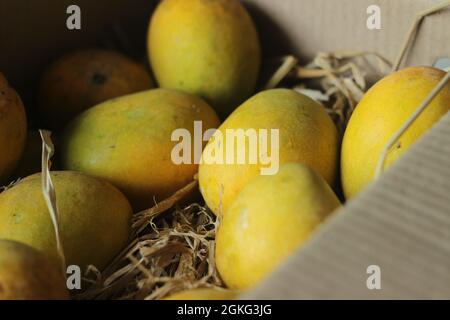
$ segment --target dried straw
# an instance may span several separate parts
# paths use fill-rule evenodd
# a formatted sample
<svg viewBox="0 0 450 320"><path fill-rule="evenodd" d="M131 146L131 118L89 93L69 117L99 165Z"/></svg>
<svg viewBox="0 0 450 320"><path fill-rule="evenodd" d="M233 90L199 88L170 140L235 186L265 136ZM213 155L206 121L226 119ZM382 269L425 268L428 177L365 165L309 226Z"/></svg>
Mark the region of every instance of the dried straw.
<svg viewBox="0 0 450 320"><path fill-rule="evenodd" d="M73 298L80 299L159 299L182 290L201 287L225 287L216 270L214 259L215 236L219 220L202 204L194 203L184 206L178 206L179 201L199 186L195 180L169 198L148 209L136 214L132 222L133 236L128 246L101 272L93 266L89 267L83 280L91 286ZM296 82L293 88L322 102L342 133L355 107L368 87L366 71L372 69L383 75L388 74L392 64L377 53L369 52L350 52L319 53L310 64L303 66L298 65L298 59L292 55L279 58L279 67L264 87L266 89L274 88L286 79ZM426 10L418 19L403 47L393 68L398 68L423 17L436 11ZM44 192L51 201L49 206L55 226L58 235L58 217L56 209L56 200L52 195L51 185L47 175ZM44 147L47 151L43 165L49 170L51 157L49 135L44 135ZM114 31L122 47L133 51L121 29L116 27ZM305 86L310 80L319 80L319 85ZM443 5L449 6L449 0L434 9L442 9ZM0 188L0 192L14 185L12 182L9 186ZM375 59L375 65L369 63L370 58ZM108 43L112 48L117 46Z"/></svg>

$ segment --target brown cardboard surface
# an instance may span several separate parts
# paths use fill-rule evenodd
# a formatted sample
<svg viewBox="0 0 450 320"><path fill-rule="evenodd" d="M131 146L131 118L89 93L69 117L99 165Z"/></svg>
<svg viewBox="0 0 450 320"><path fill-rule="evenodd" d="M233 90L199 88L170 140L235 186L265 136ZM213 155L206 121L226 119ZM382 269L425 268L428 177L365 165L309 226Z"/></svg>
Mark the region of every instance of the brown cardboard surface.
<svg viewBox="0 0 450 320"><path fill-rule="evenodd" d="M300 251L278 270L263 284L254 291L242 297L244 299L450 299L450 117L450 112L416 144L376 182L370 186L358 197L336 213ZM368 290L366 283L369 276L366 272L369 265L378 265L381 271L381 290Z"/></svg>

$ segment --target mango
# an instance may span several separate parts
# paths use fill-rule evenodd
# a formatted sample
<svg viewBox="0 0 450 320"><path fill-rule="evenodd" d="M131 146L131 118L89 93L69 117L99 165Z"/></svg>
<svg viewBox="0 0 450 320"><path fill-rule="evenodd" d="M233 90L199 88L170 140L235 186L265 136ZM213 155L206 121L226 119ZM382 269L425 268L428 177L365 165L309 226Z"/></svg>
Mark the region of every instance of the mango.
<svg viewBox="0 0 450 320"><path fill-rule="evenodd" d="M245 289L256 285L270 274L273 270L296 250L303 245L316 229L340 204L338 199L324 179L307 166L299 163L289 163L281 166L279 171L276 175L266 176L258 176L246 185L232 203L221 221L216 238L216 264L219 272L226 285L231 289Z"/></svg>
<svg viewBox="0 0 450 320"><path fill-rule="evenodd" d="M174 90L164 89L156 89L108 101L85 112L70 125L63 134L61 160L63 167L70 170L81 171L107 180L122 190L137 210L153 206L155 202L163 200L193 180L198 170L198 162L176 163L172 158L172 151L179 141L172 141L172 135L176 129L188 130L190 137L194 137L194 121L202 121L202 129L218 128L219 121L213 109L200 98ZM192 148L192 154L196 151Z"/></svg>
<svg viewBox="0 0 450 320"><path fill-rule="evenodd" d="M193 289L181 291L171 295L165 298L164 300L233 300L237 296L237 292L228 290L221 289L207 288L196 288L198 289Z"/></svg>
<svg viewBox="0 0 450 320"><path fill-rule="evenodd" d="M38 94L38 110L45 127L52 130L61 130L70 120L87 109L100 103L113 98L153 88L152 81L145 67L118 52L100 49L86 49L70 53L62 57L49 66L43 75L39 85Z"/></svg>
<svg viewBox="0 0 450 320"><path fill-rule="evenodd" d="M324 108L313 100L301 94L289 89L273 89L259 93L237 108L221 126L205 147L199 169L199 182L201 192L207 204L216 215L226 213L230 204L236 196L248 182L258 175L262 174L261 168L268 167L261 160L254 164L250 161L251 155L261 152L250 145L251 138L246 140L245 149L238 148L237 138L227 135L227 130L258 130L262 129L273 130L278 130L279 138L278 148L271 149L272 143L267 149L267 154L273 157L274 153L278 154L280 164L291 162L306 163L322 175L329 184L333 184L336 176L338 156L338 135L336 127ZM223 148L222 162L204 161L206 154L212 154L215 150ZM225 159L234 150L235 156L232 162ZM237 157L245 153L245 163L239 162ZM235 149L225 146L234 141ZM268 138L269 143L272 138Z"/></svg>
<svg viewBox="0 0 450 320"><path fill-rule="evenodd" d="M1 152L0 161L0 185L6 184L18 163L26 143L27 127L27 121L24 106L18 94L9 85L7 81L0 72L0 148Z"/></svg>
<svg viewBox="0 0 450 320"><path fill-rule="evenodd" d="M37 250L19 242L4 240L0 240L0 300L64 300L70 298L65 285L65 280L62 274L62 270L47 257Z"/></svg>
<svg viewBox="0 0 450 320"><path fill-rule="evenodd" d="M148 39L148 49L150 62L157 81L161 87L181 90L202 97L214 107L220 116L224 118L244 100L251 95L256 86L261 60L261 51L257 32L253 22L246 10L238 0L164 0L159 5L154 13L149 26Z"/></svg>
<svg viewBox="0 0 450 320"><path fill-rule="evenodd" d="M115 257L126 244L131 234L131 223L132 209L126 198L114 187L108 183L77 172L60 171L51 173L56 192L57 204L60 216L60 233L67 265L76 265L83 269L92 264L101 270ZM59 262L59 257L57 253L54 227L42 193L41 174L35 174L24 179L14 186L0 194L0 238L18 241L24 243L41 251L54 260Z"/></svg>
<svg viewBox="0 0 450 320"><path fill-rule="evenodd" d="M444 76L446 72L430 67L410 67L394 73L382 79L369 90L357 106L349 121L343 140L341 154L341 169L343 189L347 199L352 198L374 179L375 170L383 149L390 139L407 120ZM450 84L448 84L403 135L395 146L389 153L385 163L386 169L404 154L413 144L445 114L450 110Z"/></svg>

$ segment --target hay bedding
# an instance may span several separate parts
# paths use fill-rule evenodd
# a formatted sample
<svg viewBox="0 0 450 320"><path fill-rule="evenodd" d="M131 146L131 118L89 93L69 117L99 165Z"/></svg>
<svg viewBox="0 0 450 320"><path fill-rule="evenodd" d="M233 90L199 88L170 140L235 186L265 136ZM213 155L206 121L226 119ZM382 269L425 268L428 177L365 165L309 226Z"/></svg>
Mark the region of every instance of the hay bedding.
<svg viewBox="0 0 450 320"><path fill-rule="evenodd" d="M128 246L101 272L93 266L89 267L83 279L86 290L74 295L74 299L160 299L182 290L203 287L225 288L216 269L214 261L215 236L220 220L202 203L191 203L180 207L179 201L198 187L198 181L194 180L169 198L156 204L151 208L135 214L132 224L133 235ZM269 70L275 61L275 67L270 78L262 89L268 89L276 87L290 87L315 99L324 105L342 133L353 110L367 88L366 74L362 71L371 69L368 57L375 57L377 71L382 74L387 73L389 63L380 56L370 53L319 53L312 62L302 67L294 56L286 56L267 62L265 67ZM42 171L46 178L43 184L43 193L49 208L50 214L57 230L58 213L53 185L48 174L51 168L51 158L55 150L49 132L41 131L43 146ZM13 186L18 180L0 189L1 192ZM60 247L60 258L64 263L64 253Z"/></svg>

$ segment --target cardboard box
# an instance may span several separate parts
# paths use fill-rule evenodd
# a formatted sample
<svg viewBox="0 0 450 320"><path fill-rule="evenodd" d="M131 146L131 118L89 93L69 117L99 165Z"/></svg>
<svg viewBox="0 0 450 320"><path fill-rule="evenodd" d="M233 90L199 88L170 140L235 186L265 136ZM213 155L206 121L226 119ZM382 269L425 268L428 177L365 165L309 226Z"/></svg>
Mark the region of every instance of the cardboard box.
<svg viewBox="0 0 450 320"><path fill-rule="evenodd" d="M373 184L325 224L303 248L256 290L242 297L254 299L343 298L450 298L450 114L448 114L380 179ZM148 19L156 2L147 0L100 0L95 2L86 0L71 1L65 0L6 0L0 2L0 69L24 97L27 105L32 105L34 86L45 65L59 55L72 49L105 42L105 33L118 24L129 37L131 54L143 52ZM390 60L394 60L416 14L441 1L435 0L245 0L256 21L266 56L274 56L287 53L297 55L305 63L320 51L355 50L378 52ZM405 65L432 65L436 59L450 56L448 33L450 25L450 9L424 19L412 50L405 59ZM70 31L65 28L66 9L69 4L78 4L82 9L82 31ZM376 4L381 10L381 30L368 30L366 23L368 17L367 8ZM379 266L381 273L381 290L369 290L366 283L369 276L367 269L371 265Z"/></svg>

